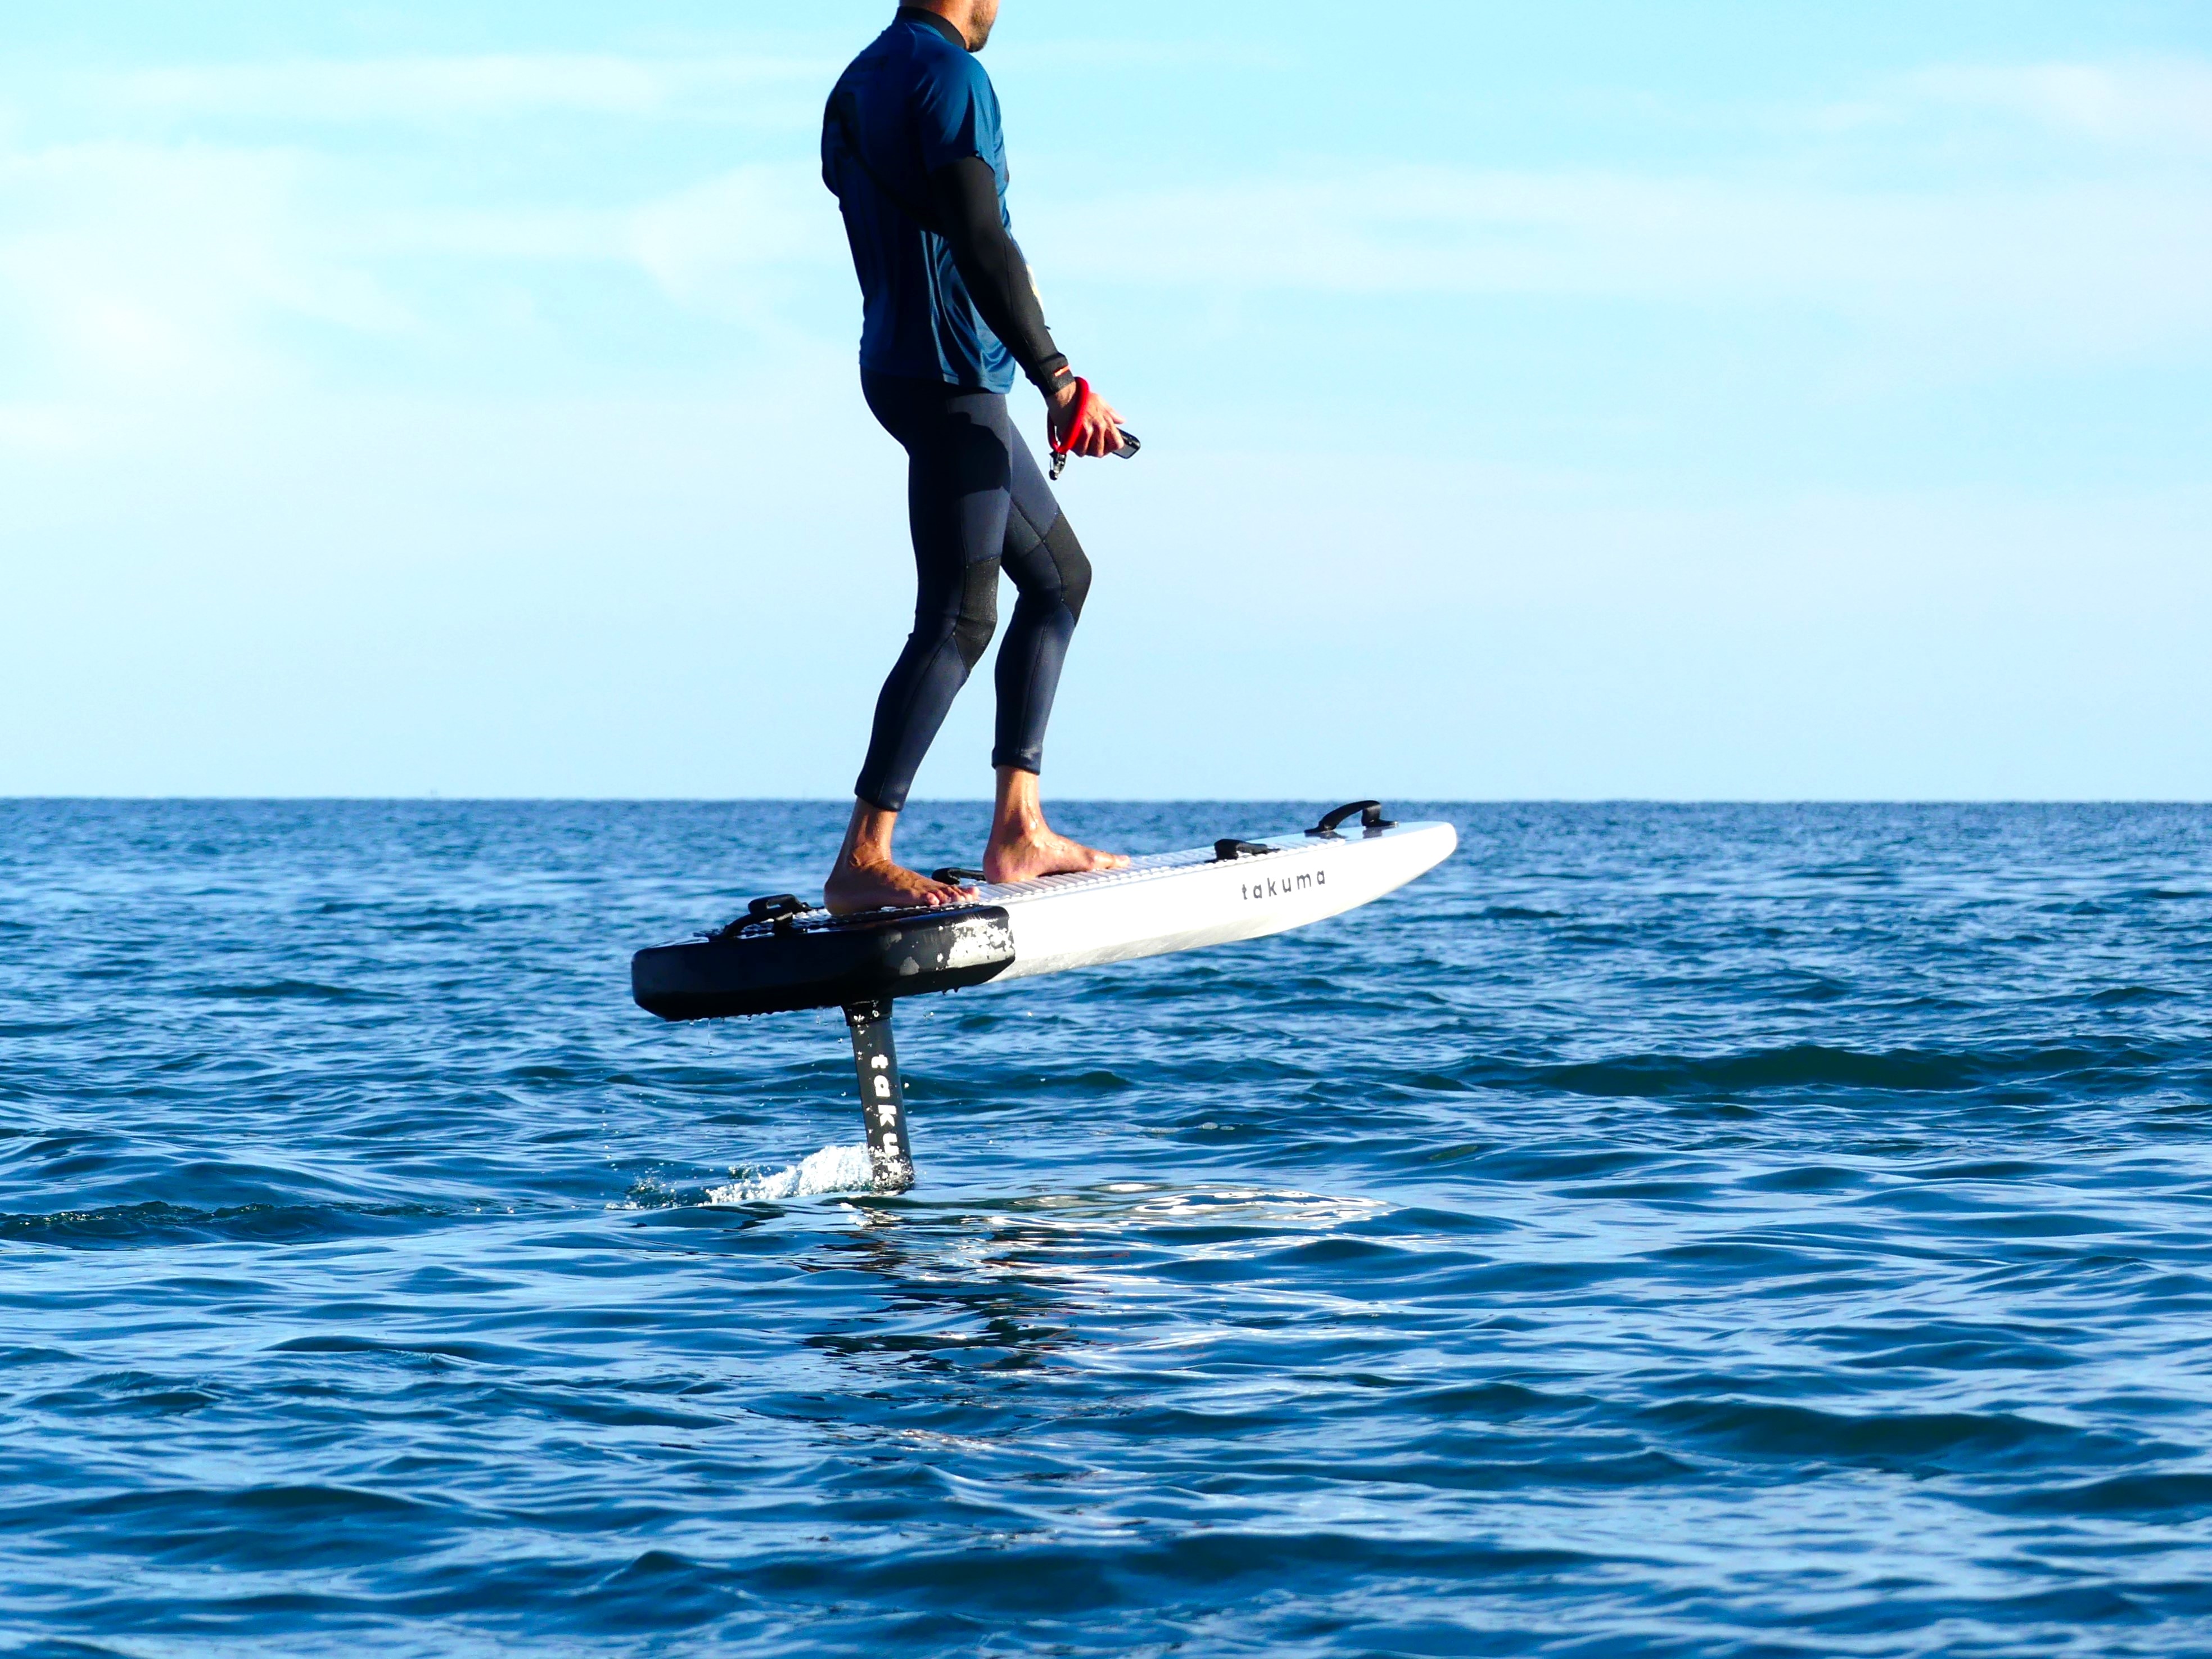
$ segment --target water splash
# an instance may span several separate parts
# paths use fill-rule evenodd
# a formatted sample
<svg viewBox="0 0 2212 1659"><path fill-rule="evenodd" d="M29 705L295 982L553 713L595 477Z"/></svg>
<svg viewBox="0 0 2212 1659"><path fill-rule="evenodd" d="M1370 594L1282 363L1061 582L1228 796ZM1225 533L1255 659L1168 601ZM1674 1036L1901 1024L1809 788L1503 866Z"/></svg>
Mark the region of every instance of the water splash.
<svg viewBox="0 0 2212 1659"><path fill-rule="evenodd" d="M706 1197L709 1205L730 1205L872 1189L873 1173L868 1148L864 1145L826 1147L807 1157L799 1164L768 1175L732 1172L738 1177L728 1184L708 1189Z"/></svg>

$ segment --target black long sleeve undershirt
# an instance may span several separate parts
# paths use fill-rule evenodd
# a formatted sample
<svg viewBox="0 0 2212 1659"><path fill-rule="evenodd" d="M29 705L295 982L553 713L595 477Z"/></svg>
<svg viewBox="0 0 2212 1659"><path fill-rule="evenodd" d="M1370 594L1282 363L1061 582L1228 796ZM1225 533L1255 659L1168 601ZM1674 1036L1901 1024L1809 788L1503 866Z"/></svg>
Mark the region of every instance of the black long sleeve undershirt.
<svg viewBox="0 0 2212 1659"><path fill-rule="evenodd" d="M946 165L930 175L939 229L983 320L1010 349L1029 379L1042 390L1048 391L1064 375L1068 362L1054 344L1024 256L1005 227L994 171L981 158L969 157Z"/></svg>

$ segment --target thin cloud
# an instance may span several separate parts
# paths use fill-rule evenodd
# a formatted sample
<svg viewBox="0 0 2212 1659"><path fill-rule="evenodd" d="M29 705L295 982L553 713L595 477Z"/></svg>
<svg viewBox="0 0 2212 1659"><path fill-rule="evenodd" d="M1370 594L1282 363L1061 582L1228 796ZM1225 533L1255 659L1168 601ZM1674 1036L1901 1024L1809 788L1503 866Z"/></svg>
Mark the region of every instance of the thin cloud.
<svg viewBox="0 0 2212 1659"><path fill-rule="evenodd" d="M767 325L782 292L763 292L763 276L781 275L785 283L817 283L841 273L848 258L841 222L814 167L766 164L744 167L693 188L653 202L627 216L623 249L674 300L694 307Z"/></svg>
<svg viewBox="0 0 2212 1659"><path fill-rule="evenodd" d="M2212 341L2212 180L2123 177L2106 182L1921 191L1851 190L1808 184L1588 172L1491 172L1404 168L1139 194L1028 213L1025 224L1048 270L1081 270L1079 249L1112 246L1116 281L1224 294L1310 293L1357 295L1521 295L1712 307L1769 305L1834 313L1904 338L1941 341L1946 351L2036 362L2119 355Z"/></svg>
<svg viewBox="0 0 2212 1659"><path fill-rule="evenodd" d="M405 326L407 314L367 271L324 255L303 230L304 166L295 155L204 147L105 143L0 154L0 321L32 344L28 366L64 384L143 388L171 382L215 389L279 374L281 355L266 346L265 324L289 317L371 332Z"/></svg>
<svg viewBox="0 0 2212 1659"><path fill-rule="evenodd" d="M678 308L788 352L817 349L791 320L809 295L841 275L846 257L836 213L811 165L749 163L680 191L605 207L507 205L472 209L394 202L387 181L311 151L185 143L61 145L0 153L0 442L18 454L75 447L140 427L148 413L180 398L199 406L289 393L348 363L369 362L388 341L468 337L512 325L550 274L584 269L628 274Z"/></svg>
<svg viewBox="0 0 2212 1659"><path fill-rule="evenodd" d="M1184 71L1280 71L1298 61L1293 53L1266 41L1203 41L1164 42L1123 39L1012 44L993 47L989 62L1030 72L1140 70Z"/></svg>
<svg viewBox="0 0 2212 1659"><path fill-rule="evenodd" d="M1939 67L1876 84L1858 102L1738 114L1755 127L1727 168L1592 167L1521 170L1415 166L1257 178L1069 204L1033 199L1024 205L1024 234L1052 269L1082 276L1086 249L1114 248L1116 281L1223 297L1288 293L1354 295L1530 296L1662 307L1791 308L1842 319L1933 373L2136 357L2212 344L2212 65L2193 58L2123 62Z"/></svg>
<svg viewBox="0 0 2212 1659"><path fill-rule="evenodd" d="M2122 64L2053 64L2014 67L1964 67L1929 70L1910 77L1905 84L1911 100L1924 104L2007 112L2058 131L2110 144L2181 150L2212 161L2212 65L2193 60L2174 59Z"/></svg>
<svg viewBox="0 0 2212 1659"><path fill-rule="evenodd" d="M1115 283L1205 295L1535 295L1634 306L1802 308L1844 318L1907 360L1970 371L2203 349L2212 338L2212 176L2142 160L2127 144L2183 145L2212 131L2212 69L2174 64L1940 70L1885 88L1881 95L1936 131L1966 109L2002 108L2075 139L2101 162L2049 183L1958 181L1937 189L1847 185L1763 155L1733 177L1644 169L1519 171L1412 167L1274 176L1072 202L1032 188L1021 203L1021 231L1050 284L1082 281L1091 250L1111 247ZM804 105L809 126L828 65L788 59L536 56L182 69L110 78L106 94L195 114L299 118L281 148L180 141L0 149L0 336L11 341L10 396L131 386L260 384L307 372L291 324L365 337L469 331L488 270L526 298L532 267L627 270L690 313L791 343L823 284L848 283L836 216L806 161L737 160L686 185L609 204L577 201L557 175L457 202L431 174L380 172L313 137L317 121L476 118L499 122L561 110L658 120ZM49 428L43 415L23 417L0 437Z"/></svg>
<svg viewBox="0 0 2212 1659"><path fill-rule="evenodd" d="M788 125L795 118L818 118L819 91L838 66L803 59L735 58L674 60L603 55L493 55L346 62L313 60L256 64L167 68L99 77L88 88L94 102L173 116L270 119L320 124L507 119L557 113L635 118L703 118L744 125Z"/></svg>

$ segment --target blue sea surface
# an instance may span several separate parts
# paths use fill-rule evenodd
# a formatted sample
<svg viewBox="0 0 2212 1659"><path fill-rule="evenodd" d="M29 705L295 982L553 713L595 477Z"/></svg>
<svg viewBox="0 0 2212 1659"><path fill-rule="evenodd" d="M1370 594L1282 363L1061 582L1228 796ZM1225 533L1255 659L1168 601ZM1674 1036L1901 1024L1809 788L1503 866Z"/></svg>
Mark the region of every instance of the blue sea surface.
<svg viewBox="0 0 2212 1659"><path fill-rule="evenodd" d="M1460 825L1457 858L1370 908L1279 939L904 1004L898 1018L921 1184L896 1199L850 1191L860 1126L842 1026L833 1013L672 1028L629 1003L628 952L726 919L752 895L817 885L842 817L830 804L0 803L0 1650L33 1656L368 1655L2143 1655L2212 1652L2212 810L2185 807L1398 806ZM1314 804L1070 806L1064 827L1136 852L1298 828ZM924 864L976 858L981 807L914 808L902 848Z"/></svg>

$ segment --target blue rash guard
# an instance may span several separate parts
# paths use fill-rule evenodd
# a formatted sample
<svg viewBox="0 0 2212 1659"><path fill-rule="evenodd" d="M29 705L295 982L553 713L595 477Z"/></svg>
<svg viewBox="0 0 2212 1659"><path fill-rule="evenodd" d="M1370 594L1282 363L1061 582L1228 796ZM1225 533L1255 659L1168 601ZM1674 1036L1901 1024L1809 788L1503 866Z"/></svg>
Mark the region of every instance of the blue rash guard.
<svg viewBox="0 0 2212 1659"><path fill-rule="evenodd" d="M831 94L823 139L823 179L840 201L865 304L860 362L865 371L998 393L1012 388L1018 354L1034 378L1055 358L1020 256L1011 240L1005 196L1009 179L998 98L988 74L951 25L932 13L908 7L848 68ZM996 191L965 214L954 190L963 179ZM987 309L1020 337L1010 346L986 319ZM980 275L991 289L981 307L969 276ZM1005 256L979 265L977 243ZM995 222L972 225L975 212L993 207Z"/></svg>

